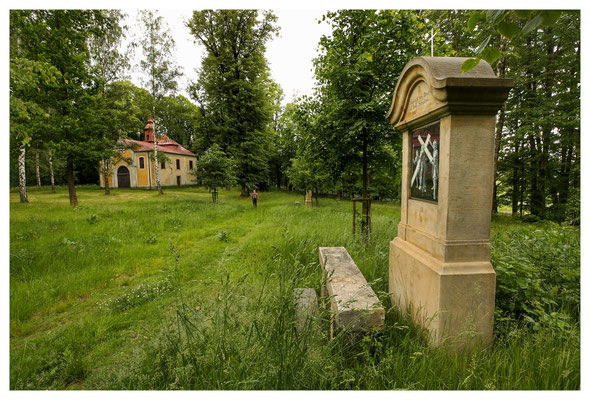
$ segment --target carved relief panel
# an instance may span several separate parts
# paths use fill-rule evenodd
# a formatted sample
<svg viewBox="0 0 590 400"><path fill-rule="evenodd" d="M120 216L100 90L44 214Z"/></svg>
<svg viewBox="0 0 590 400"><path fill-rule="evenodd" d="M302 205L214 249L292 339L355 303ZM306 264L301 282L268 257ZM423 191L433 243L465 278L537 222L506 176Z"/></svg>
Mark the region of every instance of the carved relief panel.
<svg viewBox="0 0 590 400"><path fill-rule="evenodd" d="M411 191L410 197L413 198L437 202L438 197L439 155L440 129L440 122L415 130L411 134L411 149L412 153L411 160L411 179L410 183Z"/></svg>

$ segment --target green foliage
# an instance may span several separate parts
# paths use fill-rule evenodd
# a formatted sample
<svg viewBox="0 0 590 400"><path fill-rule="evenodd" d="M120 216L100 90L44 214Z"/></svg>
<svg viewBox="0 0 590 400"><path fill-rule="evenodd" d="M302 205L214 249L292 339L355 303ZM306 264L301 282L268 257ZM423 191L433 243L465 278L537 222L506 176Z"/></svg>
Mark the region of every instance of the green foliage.
<svg viewBox="0 0 590 400"><path fill-rule="evenodd" d="M513 78L516 84L509 94L505 113L500 112L498 122L505 116L502 132L497 124L496 141L499 145L496 187L497 204L508 207L515 214L535 214L537 219L550 219L557 222L569 221L576 223L576 207L580 184L580 16L578 11L564 11L553 25L541 25L526 35L521 33L510 40L495 32L495 25L490 24L491 18L503 18L492 13L456 10L434 10L425 13L442 34L445 42L457 56L472 57L476 48L489 38L488 45L483 51L493 50L496 58L500 49L503 54L492 66L498 76ZM522 19L532 18L534 11L520 11L503 12L504 18L497 26L507 23L521 23ZM478 64L478 59L470 58L466 61L472 67ZM567 214L568 204L573 204L571 216ZM477 29L470 31L464 27L474 28L477 19Z"/></svg>
<svg viewBox="0 0 590 400"><path fill-rule="evenodd" d="M218 233L218 238L220 241L227 242L229 238L230 233L229 233L225 231L221 231L219 232Z"/></svg>
<svg viewBox="0 0 590 400"><path fill-rule="evenodd" d="M505 54L498 47L488 47L493 36L500 36L509 41L515 40L518 36L525 36L534 31L541 26L551 26L555 24L561 15L563 11L554 10L489 10L487 12L481 11L473 11L467 22L467 29L472 32L477 28L482 28L480 21L485 21L489 23L493 33L487 36L475 51L477 57L466 60L463 64L461 68L463 72L468 72L477 66L482 59L486 61L491 65Z"/></svg>
<svg viewBox="0 0 590 400"><path fill-rule="evenodd" d="M173 60L172 55L175 43L166 24L164 22L162 17L149 10L141 10L140 15L140 20L142 28L142 37L139 42L142 50L143 56L140 62L140 67L145 76L143 82L151 95L153 118L159 118L159 103L163 97L170 93L174 93L178 86L177 79L181 74L181 70Z"/></svg>
<svg viewBox="0 0 590 400"><path fill-rule="evenodd" d="M123 49L123 41L126 37L127 26L122 23L126 15L119 10L103 10L102 12L105 18L98 23L100 29L104 33L100 35L92 35L89 40L89 50L92 72L97 78L97 84L102 88L123 77L130 67L131 53L136 44L132 43L125 49Z"/></svg>
<svg viewBox="0 0 590 400"><path fill-rule="evenodd" d="M217 195L217 189L221 187L231 186L235 184L237 180L235 171L236 165L233 159L227 157L217 144L213 144L196 162L194 172L195 179L196 183L204 187L212 192L213 200L216 203Z"/></svg>
<svg viewBox="0 0 590 400"><path fill-rule="evenodd" d="M363 187L368 186L368 170L377 171L377 157L383 146L393 144L398 149L401 142L395 142L391 128L384 116L389 108L391 92L401 71L407 62L425 47L422 40L428 30L423 15L410 11L341 10L336 12L329 12L321 19L332 26L331 35L320 38L320 53L314 61L317 82L317 119L313 121L310 133L315 139L314 145L318 162L324 163L334 182L338 182L342 188L346 185L344 177L350 176L351 167L359 168L356 173L362 173Z"/></svg>
<svg viewBox="0 0 590 400"><path fill-rule="evenodd" d="M108 122L109 134L118 136L119 134L124 138L139 139L138 133L145 123L150 110L151 99L149 93L144 89L138 88L128 81L114 81L106 86L103 97L105 103L104 120Z"/></svg>
<svg viewBox="0 0 590 400"><path fill-rule="evenodd" d="M291 164L291 160L295 158L298 147L297 139L301 136L298 133L298 126L295 120L297 109L297 105L293 103L288 103L276 122L275 123L275 131L274 140L275 156L271 163L274 164L274 170L277 171L276 182L279 187L283 186L287 188L290 184L287 172Z"/></svg>
<svg viewBox="0 0 590 400"><path fill-rule="evenodd" d="M30 60L25 58L10 58L10 128L11 138L19 140L21 144L28 145L32 138L32 131L35 127L48 120L49 116L49 110L47 106L47 100L42 93L51 87L57 85L62 76L60 72L53 66L46 62Z"/></svg>
<svg viewBox="0 0 590 400"><path fill-rule="evenodd" d="M326 188L330 178L326 170L322 167L320 162L309 162L309 159L299 158L292 159L292 167L286 172L292 184L297 188L305 190L309 190L322 188Z"/></svg>
<svg viewBox="0 0 590 400"><path fill-rule="evenodd" d="M580 237L578 228L562 227L553 223L547 222L537 226L523 227L496 233L492 241L492 262L497 275L496 308L496 321L525 321L537 329L542 325L552 328L566 330L578 322L580 302Z"/></svg>
<svg viewBox="0 0 590 400"><path fill-rule="evenodd" d="M204 133L195 147L198 153L216 144L236 161L238 182L242 187L242 195L247 195L247 190L259 187L268 178L269 149L271 142L273 115L274 110L273 101L274 97L265 54L266 44L279 29L275 26L276 18L270 11L260 13L256 10L206 10L194 11L188 26L198 43L205 47L206 53L203 59L198 82L191 86L191 97L200 104L203 117Z"/></svg>
<svg viewBox="0 0 590 400"><path fill-rule="evenodd" d="M117 25L122 16L120 13L97 10L12 10L11 15L11 56L44 63L60 74L59 79L52 80L52 85L45 88L41 96L37 96L34 101L44 109L50 110L51 117L42 127L29 124L23 128L36 135L31 137L37 141L38 149L49 145L62 157L66 159L66 173L70 190L70 201L72 205L77 205L74 170L87 162L95 165L110 152L116 139L105 134L104 114L97 111L103 108L102 90L105 81L98 77L96 68L92 67L90 45L113 33L112 26ZM20 126L16 120L15 128Z"/></svg>
<svg viewBox="0 0 590 400"><path fill-rule="evenodd" d="M202 116L199 108L182 95L172 95L163 97L159 103L159 125L161 132L165 132L167 136L181 144L189 150L193 145L193 140L202 132Z"/></svg>
<svg viewBox="0 0 590 400"><path fill-rule="evenodd" d="M149 235L148 236L145 242L147 243L145 244L153 244L157 243L157 236L151 232L147 234Z"/></svg>
<svg viewBox="0 0 590 400"><path fill-rule="evenodd" d="M561 223L567 219L575 222L576 218L569 218L566 213L568 203L576 201L580 184L579 170L580 160L580 23L579 14L564 13L555 24L531 33L527 36L515 39L514 48L506 59L507 76L515 78L515 85L507 102L506 127L502 140L498 168L500 200L512 206L513 213L520 209L543 219L550 219Z"/></svg>

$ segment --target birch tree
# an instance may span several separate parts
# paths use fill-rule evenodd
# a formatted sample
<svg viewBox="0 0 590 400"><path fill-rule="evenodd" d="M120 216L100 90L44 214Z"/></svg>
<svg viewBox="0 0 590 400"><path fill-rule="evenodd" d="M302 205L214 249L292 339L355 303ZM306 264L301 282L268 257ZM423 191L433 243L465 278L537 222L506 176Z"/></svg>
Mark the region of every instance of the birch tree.
<svg viewBox="0 0 590 400"><path fill-rule="evenodd" d="M103 176L105 184L105 194L110 194L109 178L112 164L111 159L115 152L113 148L115 143L118 139L118 119L113 117L113 113L110 109L114 104L106 99L106 93L110 85L116 81L124 78L130 66L130 60L135 47L133 43L124 49L122 44L128 27L119 23L126 16L118 10L102 10L103 14L108 17L103 21L102 34L91 36L89 43L92 67L97 77L97 81L100 88L103 112L103 134L106 141L113 144L109 147L105 147L101 160L99 171Z"/></svg>
<svg viewBox="0 0 590 400"><path fill-rule="evenodd" d="M51 118L43 128L43 139L52 142L59 153L66 160L66 174L70 204L75 207L78 203L75 185L75 172L76 166L94 159L102 152L107 144L102 137L96 134L99 120L96 109L98 87L96 79L90 66L89 41L91 36L103 35L105 23L118 23L98 10L11 10L11 35L18 39L13 47L18 49L22 57L53 66L61 76L54 85L39 92L51 113ZM13 49L11 36L11 50Z"/></svg>
<svg viewBox="0 0 590 400"><path fill-rule="evenodd" d="M50 183L52 192L55 193L54 173L53 170L53 158L52 151L50 150L48 150L48 159L50 178Z"/></svg>
<svg viewBox="0 0 590 400"><path fill-rule="evenodd" d="M11 58L10 63L10 128L11 142L15 143L18 147L19 193L21 202L29 203L26 188L26 176L25 163L26 149L31 141L38 125L49 117L48 109L45 105L45 100L42 94L50 85L56 84L61 75L56 68L46 63L34 61L22 58Z"/></svg>
<svg viewBox="0 0 590 400"><path fill-rule="evenodd" d="M160 102L166 95L175 93L177 89L177 78L181 76L181 70L172 59L172 55L175 45L174 41L167 26L163 21L163 18L148 10L142 10L140 13L140 20L142 31L142 37L139 42L143 53L143 57L139 65L145 76L143 83L151 94L152 102L152 116L154 123L154 158L158 160L158 137L156 128L159 116L158 111L158 107ZM154 172L158 193L163 194L160 182L159 171L159 162L154 163Z"/></svg>
<svg viewBox="0 0 590 400"><path fill-rule="evenodd" d="M41 185L40 179L39 162L39 152L37 149L35 152L35 165L36 183L37 187L40 187Z"/></svg>

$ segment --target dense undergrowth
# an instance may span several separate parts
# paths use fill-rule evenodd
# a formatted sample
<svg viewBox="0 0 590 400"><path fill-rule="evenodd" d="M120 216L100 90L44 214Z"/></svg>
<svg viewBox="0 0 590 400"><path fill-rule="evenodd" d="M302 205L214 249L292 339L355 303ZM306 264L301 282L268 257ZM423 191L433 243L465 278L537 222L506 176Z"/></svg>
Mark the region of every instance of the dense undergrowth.
<svg viewBox="0 0 590 400"><path fill-rule="evenodd" d="M497 275L495 339L493 347L456 355L426 345L425 335L406 315L392 308L387 292L389 242L396 234L400 208L389 203L373 205L373 237L367 247L351 236L350 203L321 199L319 208L295 207L298 196L279 192L263 193L257 210L233 191L220 193L219 203L214 205L206 192L190 188L170 190L163 197L148 191L122 190L107 198L98 190L90 188L81 191L82 206L72 210L54 194L32 191L30 205L17 204L17 194L11 194L11 349L10 388L15 389L354 389L579 389L580 385L580 245L579 228L563 227L550 223L527 224L505 217L492 220L492 259ZM329 317L324 310L297 331L294 318L293 289L299 287L321 288L317 252L318 246L345 246L387 309L384 331L353 340L343 332L330 341L328 335Z"/></svg>

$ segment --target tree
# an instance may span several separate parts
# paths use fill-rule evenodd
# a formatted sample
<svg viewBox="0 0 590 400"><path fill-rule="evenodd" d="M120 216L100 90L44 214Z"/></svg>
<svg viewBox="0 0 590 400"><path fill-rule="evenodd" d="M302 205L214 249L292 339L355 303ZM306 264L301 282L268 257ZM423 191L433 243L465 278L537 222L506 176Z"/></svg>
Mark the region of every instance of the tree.
<svg viewBox="0 0 590 400"><path fill-rule="evenodd" d="M526 210L538 218L549 218L560 222L565 220L576 221L579 216L579 156L580 88L580 12L566 11L515 11L493 10L488 12L476 11L433 11L426 14L445 36L445 44L450 45L457 55L470 56L484 48L479 45L485 42L485 47L499 50L500 58L490 60L497 75L515 78L515 85L503 109L498 114L496 129L494 210L503 205L511 206L513 214L523 215Z"/></svg>
<svg viewBox="0 0 590 400"><path fill-rule="evenodd" d="M296 134L296 142L297 146L294 157L288 170L288 176L293 185L299 189L315 191L316 206L319 206L319 190L328 190L332 181L333 172L330 160L330 152L326 145L325 136L318 132L322 127L318 122L320 105L317 99L306 96L297 99L294 109L290 112Z"/></svg>
<svg viewBox="0 0 590 400"><path fill-rule="evenodd" d="M140 63L140 66L146 76L144 83L147 86L152 98L152 115L154 122L154 157L158 159L158 149L157 145L158 139L156 126L159 116L159 103L165 95L176 92L177 84L176 80L181 74L180 70L171 58L175 43L170 34L169 30L163 23L163 18L148 10L142 10L140 13L140 20L143 30L143 34L140 43L143 53L143 58ZM154 173L159 194L163 194L160 182L159 173L159 166L157 162L154 165Z"/></svg>
<svg viewBox="0 0 590 400"><path fill-rule="evenodd" d="M186 148L192 148L196 137L202 129L202 116L199 108L182 95L170 95L172 96L163 97L160 102L160 109L159 113L160 117L160 128L167 136L181 144Z"/></svg>
<svg viewBox="0 0 590 400"><path fill-rule="evenodd" d="M494 69L497 77L504 77L506 69L506 55L513 50L513 44L497 33L494 24L480 23L475 31L472 25L474 10L434 10L425 12L425 17L432 21L433 26L437 28L437 32L443 39L438 49L438 55L447 55L465 57L471 57L475 51L484 50L479 48L480 43L485 42L491 48L498 48L502 50L499 59L486 59ZM499 110L495 132L494 175L493 203L492 211L496 213L498 209L497 194L497 167L500 151L500 145L503 133L506 110L505 106ZM463 67L467 71L466 65L473 61L479 64L480 60L471 59L464 62ZM485 21L490 13L481 13L479 18ZM484 56L490 50L486 50Z"/></svg>
<svg viewBox="0 0 590 400"><path fill-rule="evenodd" d="M528 209L535 217L546 218L561 222L568 218L568 203L576 204L577 190L580 186L579 178L580 122L580 25L579 14L566 13L552 26L547 26L517 40L515 51L507 56L507 75L515 78L515 86L507 103L506 123L507 129L502 139L500 157L498 164L499 189L499 202L511 203L513 211Z"/></svg>
<svg viewBox="0 0 590 400"><path fill-rule="evenodd" d="M151 112L152 102L152 98L147 90L134 85L129 81L116 81L109 84L106 88L104 99L106 103L106 114L105 118L109 119L115 127L117 133L120 131L123 137L138 140L143 140L144 136L143 128L146 122L146 118Z"/></svg>
<svg viewBox="0 0 590 400"><path fill-rule="evenodd" d="M288 103L283 111L278 118L275 124L275 134L273 138L273 142L275 149L274 159L271 159L271 166L276 172L276 183L279 188L284 185L288 189L292 183L285 173L291 165L291 160L296 157L298 142L297 125L295 120L295 116L297 105L294 103Z"/></svg>
<svg viewBox="0 0 590 400"><path fill-rule="evenodd" d="M422 38L426 35L427 27L421 15L411 11L342 10L328 13L321 19L331 25L333 33L320 39L320 54L315 60L315 75L319 85L318 91L323 110L321 119L325 128L316 131L324 136L325 147L343 155L343 162L334 162L343 166L355 161L362 165L362 198L369 199L369 172L372 159L378 150L386 143L392 141L391 128L384 119L396 80L406 63L426 48ZM370 201L366 199L363 203L362 216L363 239L367 240L370 227Z"/></svg>
<svg viewBox="0 0 590 400"><path fill-rule="evenodd" d="M271 104L272 108L272 115L271 136L268 147L268 152L269 174L268 178L269 186L281 187L281 182L283 174L283 161L280 157L279 140L280 142L279 132L281 116L283 111L282 102L284 98L284 94L282 89L279 84L271 80L265 85L268 89L268 94L272 100Z"/></svg>
<svg viewBox="0 0 590 400"><path fill-rule="evenodd" d="M19 177L19 187L20 201L29 203L26 188L25 156L27 147L32 139L34 129L39 131L39 126L44 124L50 115L47 106L47 99L39 93L44 93L54 85L57 85L62 76L56 68L47 63L20 58L11 58L10 63L10 131L11 143L16 143L19 149L18 163Z"/></svg>
<svg viewBox="0 0 590 400"><path fill-rule="evenodd" d="M268 86L269 81L267 61L264 55L266 43L278 30L275 26L276 18L271 12L262 12L261 16L257 10L196 10L187 25L199 43L206 48L199 79L191 88L191 97L200 104L203 116L204 134L199 140L198 147L204 149L215 143L236 161L238 182L241 186L243 196L247 196L250 189L255 188L266 181L268 168L268 150L271 137L272 109L272 100L268 95L269 91Z"/></svg>
<svg viewBox="0 0 590 400"><path fill-rule="evenodd" d="M230 186L236 183L235 162L225 154L217 144L213 144L196 162L194 172L196 182L209 190L212 195L212 201L216 203L218 195L217 189L220 187Z"/></svg>
<svg viewBox="0 0 590 400"><path fill-rule="evenodd" d="M330 176L327 170L322 166L321 162L312 160L311 157L302 154L292 160L292 166L286 171L289 178L295 187L302 189L306 192L310 190L315 191L316 207L319 206L319 193L320 189L324 189L329 182Z"/></svg>
<svg viewBox="0 0 590 400"><path fill-rule="evenodd" d="M110 147L106 146L101 156L100 171L103 175L105 186L105 194L110 194L110 188L108 178L111 172L111 157L120 158L120 152L113 150L116 141L120 138L121 132L118 118L113 118L115 114L122 111L117 103L113 98L116 91L109 90L109 86L119 79L123 78L130 66L130 59L133 46L128 47L126 51L122 51L122 42L125 37L126 26L120 23L125 15L118 10L104 10L103 14L109 17L101 21L101 28L105 34L92 36L89 41L89 48L91 59L91 63L99 89L100 100L99 104L100 114L104 117L101 124L103 137L107 143L112 143Z"/></svg>
<svg viewBox="0 0 590 400"><path fill-rule="evenodd" d="M46 104L51 113L50 123L45 126L43 132L43 140L54 142L56 150L66 159L66 171L70 202L74 206L78 204L75 186L75 163L98 161L100 153L110 144L104 141L102 135L95 135L101 128L96 113L98 87L90 69L89 46L90 37L104 35L105 20L113 18L98 10L21 10L11 12L11 33L16 39L13 48L17 48L22 56L34 61L41 61L55 67L62 77L59 82L44 93L47 100ZM117 21L111 20L113 24Z"/></svg>

